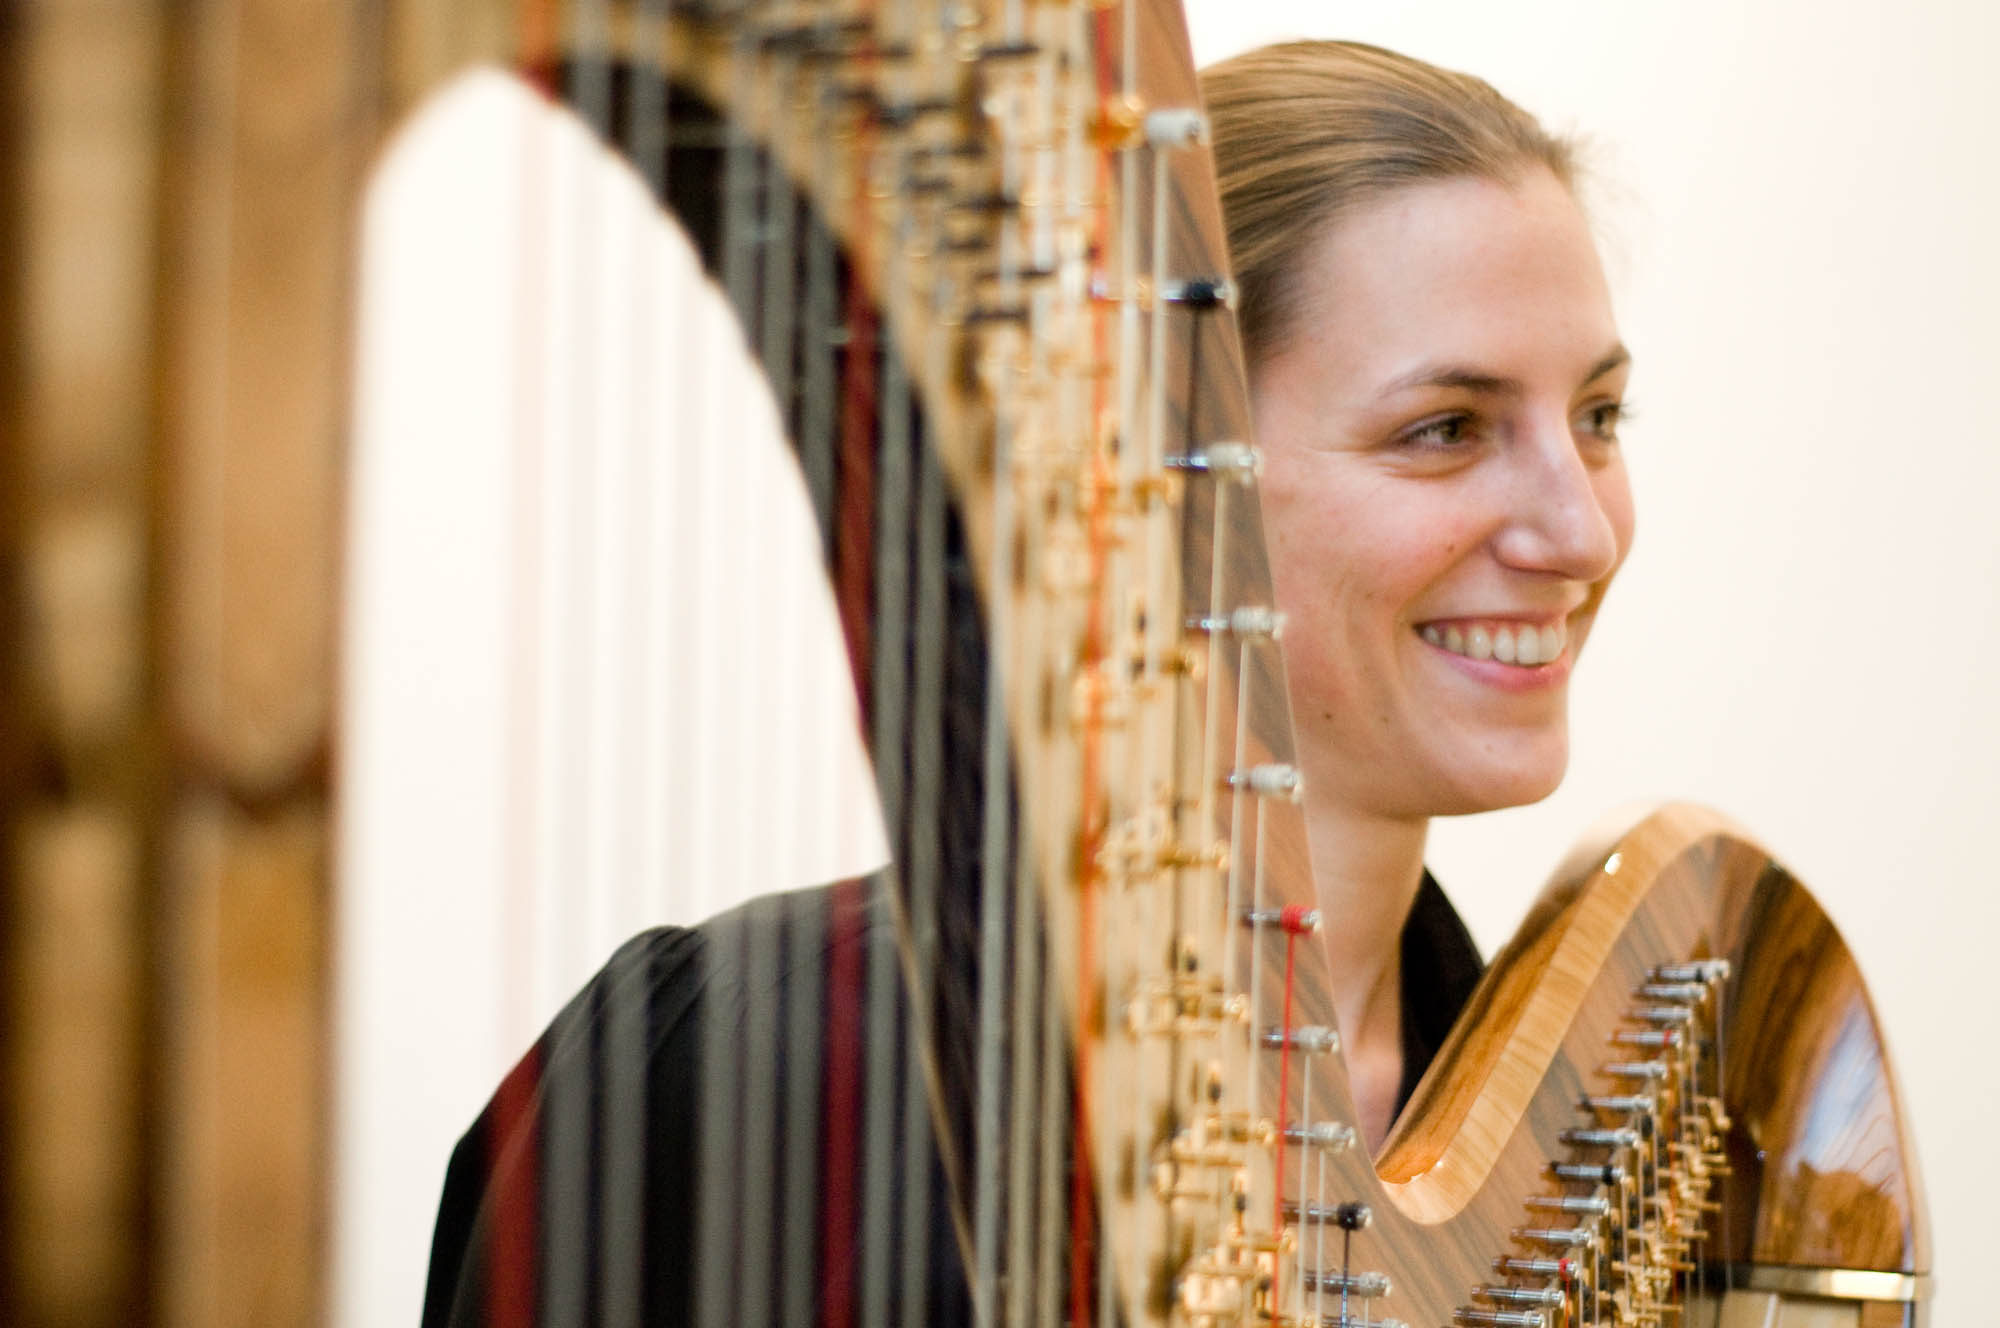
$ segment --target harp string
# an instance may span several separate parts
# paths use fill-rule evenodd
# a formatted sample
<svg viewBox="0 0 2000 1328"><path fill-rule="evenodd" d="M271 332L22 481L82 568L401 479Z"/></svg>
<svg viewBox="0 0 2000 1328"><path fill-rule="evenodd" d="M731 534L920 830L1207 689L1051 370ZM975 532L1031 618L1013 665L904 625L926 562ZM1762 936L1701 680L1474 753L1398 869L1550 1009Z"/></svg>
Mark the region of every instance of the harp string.
<svg viewBox="0 0 2000 1328"><path fill-rule="evenodd" d="M612 653L604 695L628 698L634 712L626 718L606 709L603 731L607 760L605 801L622 803L606 887L628 905L613 917L643 916L648 894L669 889L659 832L665 808L664 782L649 778L664 746L653 739L652 714L666 699L645 662L656 657L649 648L668 615L654 610L646 592L659 564L648 556L666 544L655 500L662 479L661 458L648 423L672 408L648 390L670 370L651 334L654 322L640 303L653 284L642 278L649 265L639 270L642 279L611 287L611 299L618 307L626 345L606 348L605 363L620 366L623 374L606 385L607 401L624 388L627 446L608 438L606 455L618 458L622 469L607 470L601 489L607 511L623 507L622 525L604 546L612 557L599 570L606 583L626 587L623 597L605 600L605 612L617 615L618 629L603 636ZM608 1328L638 1328L645 1318L645 1259L651 1019L647 983L613 983L606 988L602 1071L600 1209L593 1237L599 1256L597 1320ZM663 197L669 137L667 88L657 53L620 61L613 44L609 0L590 0L579 8L577 77L590 108L584 113L658 197ZM663 6L648 0L635 11L640 33L664 41ZM631 255L642 264L652 251L641 244Z"/></svg>
<svg viewBox="0 0 2000 1328"><path fill-rule="evenodd" d="M1001 607L1009 603L1015 576L1015 491L1011 482L1019 403L1002 389L993 401L992 446L993 499L986 602L992 608L982 725L982 766L985 801L981 818L977 1084L975 1137L973 1294L975 1322L985 1326L1000 1323L1003 1155L1002 1118L1006 1083L1008 895L1014 882L1010 848L1013 810L1008 792L1009 756L1008 693L1017 622ZM1017 230L1004 219L997 226L993 296L1004 307L1021 300ZM1016 114L1003 114L995 120L1001 197L1017 196L1021 183ZM1019 9L1009 4L1005 18L1007 39L1020 40Z"/></svg>
<svg viewBox="0 0 2000 1328"><path fill-rule="evenodd" d="M1012 648L1011 629L1004 614L995 614L992 622L982 760L987 795L982 820L978 1073L975 1195L975 1316L982 1325L996 1322L999 1267L1001 1143L1000 1124L1004 1087L1004 990L1006 927L1004 903L1011 876L1005 851L1010 832L1008 800L1002 793L1007 765L1005 697L1006 658ZM988 603L1000 603L1012 579L1012 541L997 538L990 562ZM1009 407L1003 402L996 405L995 448L996 474L1005 475L1011 465ZM994 530L1007 529L1013 518L1010 486L1002 482L994 487Z"/></svg>
<svg viewBox="0 0 2000 1328"><path fill-rule="evenodd" d="M746 1024L736 1054L742 1062L743 1110L714 1117L715 1127L742 1136L740 1172L716 1178L722 1184L740 1186L737 1319L749 1323L795 1312L817 1292L810 1253L819 1240L810 1202L802 1212L793 1201L816 1182L817 1148L796 1146L818 1132L811 1105L820 1050L816 1042L792 1034L804 1004L815 999L824 982L845 972L850 885L843 884L826 910L802 902L787 909L783 927L745 927ZM729 117L723 233L725 281L742 320L746 342L757 351L783 423L790 423L791 256L786 246L793 219L789 183L779 165L782 142L753 143L749 126L760 119L774 136L788 132L789 116L771 115L789 93L790 62L783 52L767 54L758 49L760 6L748 6L742 14L735 46L737 112ZM837 1036L825 1048L830 1073L838 1075L854 1052ZM745 852L768 834L785 835L791 827L767 824L744 827L749 837L739 842ZM828 1157L828 1190L841 1190L840 1158ZM709 1016L719 1022L727 1015L726 1006ZM845 1106L835 1097L829 1115Z"/></svg>
<svg viewBox="0 0 2000 1328"><path fill-rule="evenodd" d="M621 741L616 716L611 717L613 787L605 796L619 805L619 833L611 855L612 887L625 903L615 916L646 916L666 873L658 835L666 800L653 778L655 714L662 700L658 677L650 669L655 624L665 615L652 612L648 592L663 524L655 503L661 458L646 442L645 422L654 417L654 385L666 366L637 293L653 285L641 277L620 301L626 351L616 361L626 367L620 386L629 432L638 445L625 449L625 482L608 487L608 498L624 507L615 552L620 593L608 605L617 618L611 694L628 697L633 709ZM640 1328L644 1315L644 1261L650 1010L641 984L613 984L607 992L603 1104L604 1188L597 1240L605 1328ZM617 69L607 51L603 76L607 115L612 111L612 80L623 73L625 110L606 135L623 146L623 156L654 191L664 177L667 128L665 85L643 60ZM631 258L637 268L650 250L635 244Z"/></svg>
<svg viewBox="0 0 2000 1328"><path fill-rule="evenodd" d="M515 1008L508 1022L517 1030L531 1027L538 953L541 836L538 824L544 742L539 701L543 690L544 536L546 521L543 478L549 468L543 424L549 387L538 372L515 373L512 450L515 551L510 581L513 640L507 663L508 737L504 923L507 964L515 969L503 985ZM540 1046L533 1046L495 1096L493 1138L525 1137L532 1163L502 1172L506 1189L495 1206L495 1231L484 1291L498 1328L527 1328L536 1321L539 1300L544 1188L533 1096L542 1068ZM549 277L542 257L550 246L549 192L544 186L550 174L541 135L524 134L520 220L524 261L516 276L515 363L524 367L543 364ZM552 6L530 1L520 9L521 67L545 85L550 73L545 61L555 42Z"/></svg>
<svg viewBox="0 0 2000 1328"><path fill-rule="evenodd" d="M592 534L601 523L599 479L610 463L592 381L573 370L548 377L529 424L537 457L541 517L531 554L538 566L538 664L530 704L538 756L530 846L538 971L530 984L544 986L588 953L595 918L606 909L601 839L598 687L601 578L594 574L600 551ZM586 1082L558 1074L547 1080L540 1148L540 1263L532 1288L541 1322L581 1325L589 1312L595 1261L590 1237L594 1216L593 1103ZM527 176L530 191L546 196L544 246L531 252L542 317L531 319L539 363L551 362L555 346L575 347L584 366L597 360L602 274L594 265L567 279L558 279L562 256L577 236L600 229L591 191L579 186L575 161L538 150ZM557 80L593 126L602 129L601 85L587 74L549 67L547 78ZM584 5L567 12L566 49L580 49L577 25L591 16ZM577 880L562 880L564 863L577 864Z"/></svg>
<svg viewBox="0 0 2000 1328"><path fill-rule="evenodd" d="M1018 906L1034 916L1034 930L1021 946L1024 971L1017 975L1020 997L1016 1012L1024 1076L1015 1090L1018 1150L1014 1198L1020 1213L1021 1242L1013 1257L1021 1279L1033 1270L1032 1284L1020 1288L1021 1320L1041 1325L1057 1322L1064 1277L1062 1249L1071 1236L1064 1169L1072 1154L1072 1143L1057 1125L1073 1092L1068 1070L1071 1040L1061 1017L1064 998L1038 890L1029 888ZM1073 224L1089 182L1090 155L1082 143L1078 67L1088 54L1089 27L1079 11L1062 35L1068 46L1067 76L1044 94L1050 108L1050 135L1060 140L1060 150L1046 164L1041 186L1053 197L1066 199L1062 220ZM1088 400L1074 375L1061 375L1055 381L1061 431L1078 440L1089 436ZM1055 241L1044 227L1037 260L1046 265L1055 255ZM1039 1050L1039 1065L1029 1059Z"/></svg>
<svg viewBox="0 0 2000 1328"><path fill-rule="evenodd" d="M783 1322L807 1322L820 1287L813 1271L818 1237L815 1196L819 1179L818 1106L822 1060L819 1008L826 985L827 909L801 895L792 910L785 938L784 1023L784 1179L780 1209L779 1310ZM788 435L803 449L807 389L824 385L800 380L798 366L813 362L815 341L825 341L831 329L811 321L830 305L825 293L812 292L801 302L798 297L799 196L783 166L786 144L776 140L766 147L758 241L762 248L762 359ZM782 51L772 59L772 134L792 136L801 116L818 116L814 75ZM812 442L824 454L831 444L823 432ZM803 126L806 135L818 134L817 119ZM798 672L788 667L783 671L790 687ZM808 217L805 232L816 231Z"/></svg>
<svg viewBox="0 0 2000 1328"><path fill-rule="evenodd" d="M1034 1289L1026 1273L1032 1267L1037 1206L1030 1201L1037 1172L1037 1135L1047 1148L1054 1133L1038 1115L1042 1097L1036 1087L1045 1067L1037 1048L1044 1031L1036 1003L1043 998L1044 922L1033 854L1024 851L1016 859L1010 891L1013 909L1011 1002L1008 1014L1007 1256L1006 1322L1011 1328L1028 1323ZM1008 119L1028 126L1028 135L1049 135L1062 120L1048 62L1033 64L1033 82L1022 90L1024 104ZM1047 622L1031 597L1023 597L1015 620L1015 658L1032 660L1046 653ZM1046 173L1051 152L1045 144L1040 152L1026 146L1019 153L1019 175L1003 185L1003 192L1025 189L1056 197ZM996 303L1043 312L1048 300L1041 290L1004 271ZM1050 248L1046 236L1046 209L1041 210L1042 226L1020 237L1020 265L1030 268L1046 265ZM1031 499L1019 507L1020 543L1030 549L1044 542L1041 516ZM1034 357L1033 379L1048 380L1047 349L1039 340L1023 352ZM995 537L1013 546L1012 532L997 532ZM1007 36L1020 40L1011 15ZM1011 487L1011 478L1003 471L996 480Z"/></svg>
<svg viewBox="0 0 2000 1328"><path fill-rule="evenodd" d="M541 718L560 757L550 765L552 817L542 896L550 905L545 925L555 938L556 972L590 966L597 938L607 932L619 883L614 846L617 742L609 710L618 694L609 675L623 654L605 641L616 619L609 597L619 583L613 557L619 524L617 475L633 449L600 391L601 376L619 351L605 334L614 323L630 327L630 295L612 290L608 270L615 265L613 224L572 168L550 181L573 244L592 256L549 329L575 357L573 370L555 385L566 399L550 419L543 446L560 449L560 462L548 468L557 535L552 674ZM632 1023L616 986L606 991L605 1044L594 1049L597 1074L551 1076L546 1082L544 1157L546 1233L542 1321L564 1328L614 1321L629 1280L612 1262L622 1239L607 1219L642 1207L627 1187L631 1177L606 1164L609 1150L626 1132L631 1109L619 1098L633 1071L622 1065L618 1039ZM563 50L574 54L559 66L564 100L602 142L613 133L607 19L597 0L575 0L564 10ZM563 863L578 863L578 879L563 880ZM601 1102L591 1093L593 1082L606 1085Z"/></svg>
<svg viewBox="0 0 2000 1328"><path fill-rule="evenodd" d="M789 1249L779 1146L785 1113L772 1120L770 1105L787 1101L779 1082L784 1010L780 983L788 936L811 925L791 916L783 929L753 926L743 929L745 1017L741 1041L734 1052L741 1065L743 1110L734 1117L716 1115L716 1127L739 1135L741 1149L736 1174L723 1180L739 1187L739 1243L736 1260L737 1322L750 1323L775 1319L779 1305L791 1299L791 1266L780 1265L775 1279L757 1275L772 1251ZM748 346L767 347L769 305L761 296L772 278L769 265L761 261L763 237L774 224L775 203L767 196L768 172L759 169L758 153L749 133L749 108L759 108L759 66L754 23L745 22L737 40L739 114L731 116L726 164L724 224L725 282L742 324ZM740 854L749 852L774 828L740 816L732 844ZM740 724L748 725L756 698L739 690ZM744 503L739 518L753 522L757 515ZM844 1049L836 1039L828 1050L836 1059ZM752 557L762 555L763 542L754 540ZM838 940L828 962L840 963ZM776 396L782 420L784 398Z"/></svg>
<svg viewBox="0 0 2000 1328"><path fill-rule="evenodd" d="M762 955L744 952L747 943L739 932L718 930L709 939L703 1021L698 1132L700 1141L695 1230L699 1249L693 1288L695 1322L715 1328L760 1317L751 1296L769 1289L760 1278L738 1278L744 1250L766 1217L755 1182L768 1149L757 1145L769 1124L743 1110L758 1088L744 1078L761 1058L755 1041L762 1015L758 981ZM715 240L722 289L750 343L754 344L753 251L746 243L752 218L753 164L745 130L732 120L721 125L720 207ZM730 52L733 85L740 96L748 82L748 33L743 33ZM744 1025L739 1031L731 1015L727 974L743 974ZM697 568L699 593L711 598L722 581L721 568L705 565ZM699 541L702 564L709 564L711 543L705 530ZM698 650L705 668L713 670L717 651ZM714 517L716 502L703 501L704 525ZM706 824L716 809L698 808ZM704 464L704 476L719 468ZM718 498L711 483L707 498Z"/></svg>
<svg viewBox="0 0 2000 1328"><path fill-rule="evenodd" d="M902 1102L902 1155L905 1167L902 1199L900 1281L903 1328L917 1328L927 1322L927 1272L930 1256L930 1167L912 1161L930 1158L933 1142L930 1098L920 1066L929 1062L940 948L938 934L943 879L939 840L945 771L943 749L945 666L949 627L946 575L946 484L934 447L916 448L916 498L908 814L900 841L906 864L909 1007ZM942 345L933 345L928 354L942 358ZM934 358L932 381L942 367ZM934 227L933 245L943 238ZM941 288L932 299L942 301Z"/></svg>
<svg viewBox="0 0 2000 1328"><path fill-rule="evenodd" d="M1092 1283L1096 1288L1096 1321L1112 1323L1111 1247L1101 1242L1092 1182L1095 1029L1096 1025L1096 921L1098 917L1098 875L1096 861L1108 812L1101 799L1097 716L1089 716L1080 745L1080 833L1083 851L1078 854L1076 969L1076 1029L1070 1158L1070 1316L1079 1325L1092 1321ZM1106 115L1114 105L1114 92L1129 92L1133 73L1130 51L1113 45L1114 34L1130 28L1130 13L1104 8L1094 14L1088 35L1095 107ZM1107 407L1127 395L1133 358L1119 356L1117 383L1107 387L1102 373L1095 377L1084 441L1092 450L1092 479L1102 475L1102 445L1113 441L1118 420L1106 419ZM1113 184L1109 153L1095 152L1090 233L1098 254L1097 275L1105 274L1101 255L1115 244L1121 264L1130 264L1132 248L1128 234L1112 234L1105 204ZM1093 668L1105 658L1100 597L1106 545L1098 522L1091 522L1092 583L1083 659ZM1092 311L1092 358L1102 365L1110 350L1107 314L1099 303ZM1121 295L1130 299L1130 285Z"/></svg>
<svg viewBox="0 0 2000 1328"><path fill-rule="evenodd" d="M892 827L905 828L910 518L911 506L912 392L901 354L883 356L876 497L875 646L871 685L874 763L885 818ZM886 1324L890 1302L893 1217L896 1211L895 1113L901 1097L895 1081L899 1047L896 997L901 977L895 935L887 925L871 928L868 979L868 1058L865 1104L866 1139L861 1260L861 1322ZM899 212L884 271L885 305L898 308L906 294L909 217ZM898 867L893 859L874 880L877 903L885 906L898 888ZM919 1155L906 1158L902 1185L915 1186L912 1171L929 1181Z"/></svg>

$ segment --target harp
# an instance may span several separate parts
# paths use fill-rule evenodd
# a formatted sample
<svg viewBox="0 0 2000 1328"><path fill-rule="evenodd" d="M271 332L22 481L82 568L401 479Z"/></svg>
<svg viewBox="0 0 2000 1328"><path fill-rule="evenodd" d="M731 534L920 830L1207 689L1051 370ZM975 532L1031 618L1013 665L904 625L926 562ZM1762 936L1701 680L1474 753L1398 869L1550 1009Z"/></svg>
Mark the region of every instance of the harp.
<svg viewBox="0 0 2000 1328"><path fill-rule="evenodd" d="M868 672L866 708L899 868L871 894L856 882L743 936L737 961L750 975L816 954L852 1016L891 985L889 1038L825 1029L812 998L753 1008L688 1049L739 1085L692 1135L708 1183L691 1301L706 1319L922 1316L934 1259L957 1259L982 1321L1656 1323L1712 1311L1726 1322L1918 1322L1929 1254L1914 1160L1866 995L1830 926L1780 868L1715 817L1680 808L1579 856L1502 959L1381 1160L1369 1159L1341 1125L1347 1096L1317 963L1303 864L1279 650L1257 532L1254 467L1185 39L1173 14L1153 8L863 9L581 7L529 15L525 39L496 7L398 9L399 49L515 56L551 85L624 117L652 99L710 123L715 193L801 194L793 212L762 205L758 233L818 234L833 269L842 346L816 371L775 335L773 364L841 377L840 403L887 403L854 429L826 427L827 508L859 511L828 536L851 650ZM501 1094L499 1134L525 1142L524 1188L494 1188L475 1309L499 1322L642 1321L651 1303L640 1266L600 1261L644 1204L612 1144L647 1118L559 1100L535 1121L541 1059ZM296 790L251 734L201 768L227 791L221 841L257 862L313 865L314 832L261 814ZM766 244L718 228L715 260L725 287L749 288ZM601 986L579 1010L594 1057L634 1023ZM931 1148L951 1199L943 1225L927 1221L928 1178L873 1189ZM786 1077L730 1067L787 1049L795 1005L812 1016ZM824 1148L827 1104L894 1103ZM787 131L807 88L832 137ZM839 155L864 164L826 194L806 187ZM590 1088L614 1092L630 1062L612 1053ZM772 1134L803 1123L810 1168ZM900 916L905 941L891 945L870 907ZM920 552L896 575L877 554L901 546ZM817 1192L832 1187L848 1207L825 1219ZM811 1083L796 1054L822 1056Z"/></svg>

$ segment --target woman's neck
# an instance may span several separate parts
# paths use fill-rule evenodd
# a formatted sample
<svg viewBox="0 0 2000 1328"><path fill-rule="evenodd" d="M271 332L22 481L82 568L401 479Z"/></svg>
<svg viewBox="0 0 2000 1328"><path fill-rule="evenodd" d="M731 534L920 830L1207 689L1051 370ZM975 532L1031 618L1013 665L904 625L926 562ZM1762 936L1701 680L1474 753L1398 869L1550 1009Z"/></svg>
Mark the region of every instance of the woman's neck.
<svg viewBox="0 0 2000 1328"><path fill-rule="evenodd" d="M1324 937L1332 974L1332 998L1363 1135L1371 1147L1380 1143L1392 1122L1402 1078L1401 935L1421 882L1428 821L1377 818L1342 807L1309 807L1308 836Z"/></svg>

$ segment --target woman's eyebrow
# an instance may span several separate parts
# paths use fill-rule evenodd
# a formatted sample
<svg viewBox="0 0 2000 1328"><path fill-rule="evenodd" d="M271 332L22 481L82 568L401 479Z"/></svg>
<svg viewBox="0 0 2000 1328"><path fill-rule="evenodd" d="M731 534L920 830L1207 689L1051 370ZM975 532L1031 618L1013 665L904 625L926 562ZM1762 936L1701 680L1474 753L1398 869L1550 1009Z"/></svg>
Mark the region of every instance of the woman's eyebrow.
<svg viewBox="0 0 2000 1328"><path fill-rule="evenodd" d="M1519 380L1458 366L1423 366L1386 384L1381 395L1390 396L1415 388L1451 388L1492 395L1518 394L1522 388Z"/></svg>
<svg viewBox="0 0 2000 1328"><path fill-rule="evenodd" d="M1587 385L1623 366L1630 363L1632 358L1628 349L1621 343L1616 346L1596 364L1582 381L1583 385Z"/></svg>
<svg viewBox="0 0 2000 1328"><path fill-rule="evenodd" d="M1519 395L1525 390L1519 379L1455 365L1426 365L1393 380L1385 386L1381 394L1386 397L1416 388L1447 388L1494 396ZM1594 364L1581 381L1586 386L1630 362L1632 357L1628 349L1620 342Z"/></svg>

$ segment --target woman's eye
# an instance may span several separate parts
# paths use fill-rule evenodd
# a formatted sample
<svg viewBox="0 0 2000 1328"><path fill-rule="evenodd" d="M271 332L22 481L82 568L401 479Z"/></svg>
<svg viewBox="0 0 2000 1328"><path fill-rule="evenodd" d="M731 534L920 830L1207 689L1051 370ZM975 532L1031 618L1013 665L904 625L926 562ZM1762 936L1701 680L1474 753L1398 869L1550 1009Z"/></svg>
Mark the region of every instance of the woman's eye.
<svg viewBox="0 0 2000 1328"><path fill-rule="evenodd" d="M1470 441L1472 434L1472 422L1469 416L1453 415L1431 420L1418 425L1404 433L1400 440L1404 445L1424 449L1448 450Z"/></svg>
<svg viewBox="0 0 2000 1328"><path fill-rule="evenodd" d="M1604 402L1587 407L1578 418L1581 432L1608 442L1617 442L1619 429L1622 423L1628 419L1630 412L1622 402Z"/></svg>

